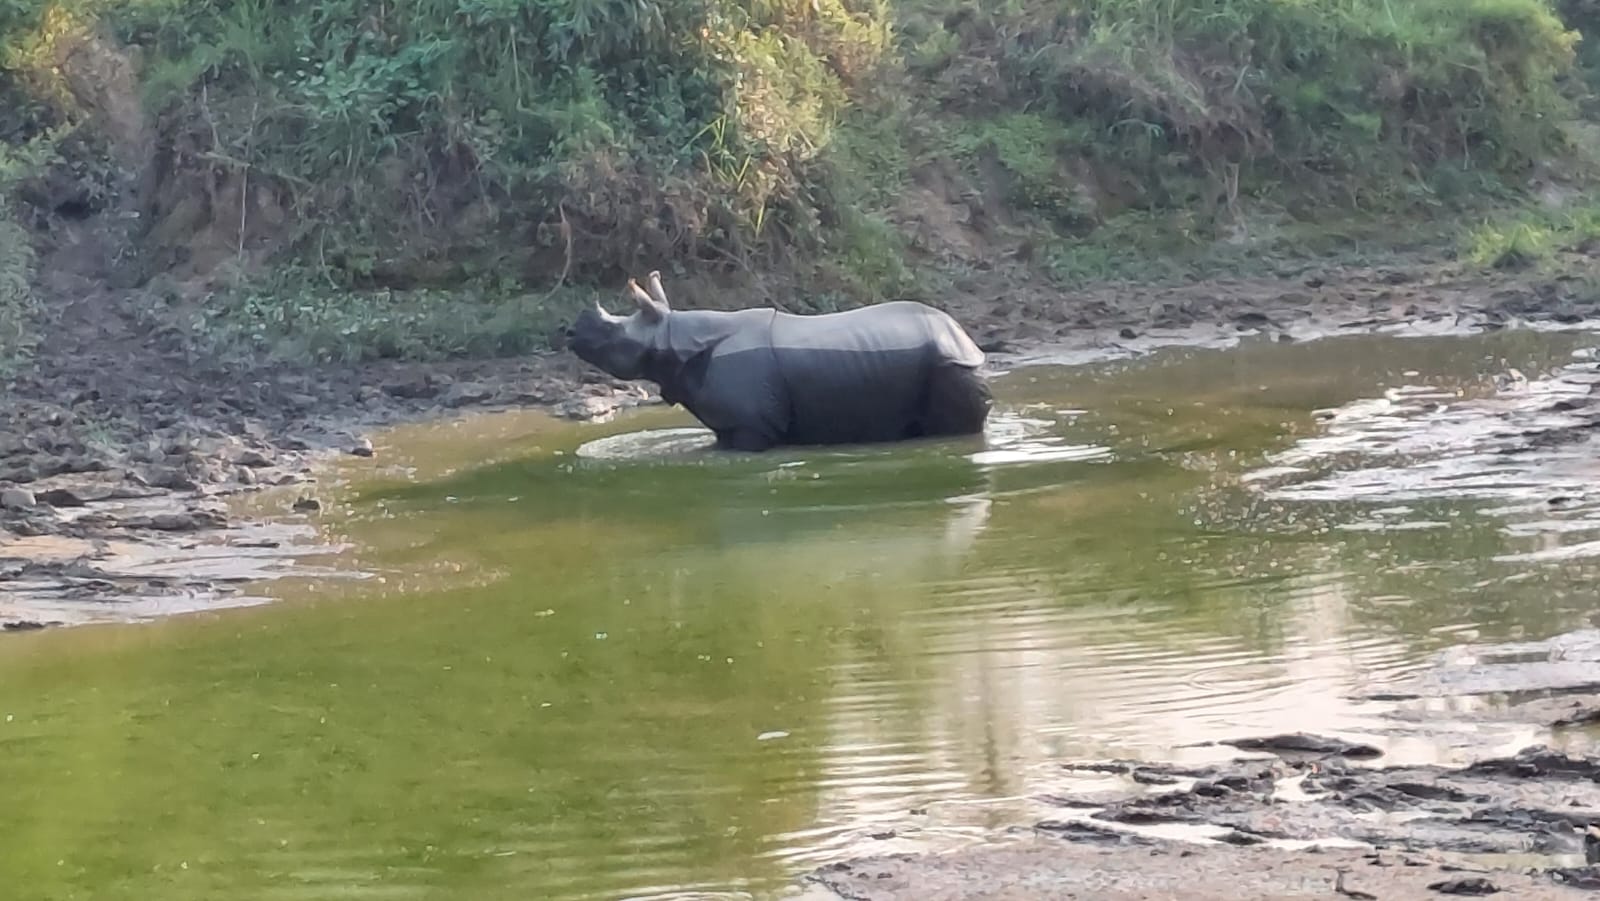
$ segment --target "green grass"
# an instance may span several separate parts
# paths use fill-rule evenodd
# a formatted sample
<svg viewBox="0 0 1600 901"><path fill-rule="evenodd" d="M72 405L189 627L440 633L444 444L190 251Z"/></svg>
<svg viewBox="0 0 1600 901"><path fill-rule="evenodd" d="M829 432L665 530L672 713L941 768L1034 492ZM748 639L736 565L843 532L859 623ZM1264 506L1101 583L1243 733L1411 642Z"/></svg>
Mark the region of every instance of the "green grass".
<svg viewBox="0 0 1600 901"><path fill-rule="evenodd" d="M286 266L273 271L270 277L242 282L215 292L197 307L174 305L185 312L167 315L188 329L194 343L224 353L244 348L282 359L345 363L382 359L436 360L454 358L482 358L521 354L547 347L549 335L594 299L594 292L580 288L564 288L552 294L520 292L492 284L470 283L447 290L370 288L355 290L332 287L318 271Z"/></svg>
<svg viewBox="0 0 1600 901"><path fill-rule="evenodd" d="M162 153L137 250L154 271L187 253L196 228L264 235L276 249L265 272L226 286L202 328L288 353L345 356L491 352L526 346L557 312L542 299L551 289L614 290L620 274L652 268L791 275L819 309L918 293L932 276L902 226L907 190L933 169L946 174L947 194L983 197L1007 214L982 237L996 254L1027 240L1043 273L1065 284L1188 267L1186 257L1268 258L1306 243L1273 239L1218 244L1242 232L1302 233L1362 219L1447 217L1514 200L1536 167L1578 165L1588 143L1571 128L1592 106L1594 48L1574 31L1600 24L1593 0L1221 0L1195 5L1136 0L1011 0L975 5L945 0L424 0L398 5L349 0L0 0L0 147L48 133L76 143L48 175L77 182L105 210L118 202L93 140L98 102L58 66L65 47L97 33L140 52L139 98ZM243 189L269 198L280 225L246 209L193 226L185 217ZM1537 256L1536 235L1520 233L1506 240Z"/></svg>
<svg viewBox="0 0 1600 901"><path fill-rule="evenodd" d="M1562 252L1592 252L1600 247L1600 205L1588 204L1558 211L1544 210L1527 211L1515 216L1486 220L1465 233L1460 241L1462 257L1479 266L1504 270L1537 268L1548 265Z"/></svg>

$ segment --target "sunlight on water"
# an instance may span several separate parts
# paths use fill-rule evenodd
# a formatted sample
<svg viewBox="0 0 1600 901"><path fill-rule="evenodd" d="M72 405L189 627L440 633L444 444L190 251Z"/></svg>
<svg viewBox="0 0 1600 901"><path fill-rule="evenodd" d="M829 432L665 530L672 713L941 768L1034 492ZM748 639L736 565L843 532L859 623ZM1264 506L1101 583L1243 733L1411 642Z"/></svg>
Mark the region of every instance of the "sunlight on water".
<svg viewBox="0 0 1600 901"><path fill-rule="evenodd" d="M1600 556L1600 437L1587 403L1600 378L1587 347L1572 353L1574 360L1533 379L1519 373L1500 379L1499 390L1485 397L1432 389L1424 385L1406 385L1326 411L1324 429L1269 457L1269 465L1249 478L1268 498L1325 504L1363 502L1383 505L1364 514L1346 509L1337 528L1385 533L1411 529L1459 528L1462 516L1489 517L1522 547L1492 556L1499 563L1565 562ZM1454 520L1422 515L1416 504L1453 501Z"/></svg>
<svg viewBox="0 0 1600 901"><path fill-rule="evenodd" d="M985 449L969 456L972 462L985 466L1103 458L1111 453L1107 447L1089 444L1071 444L1050 432L1059 425L1061 417L1072 415L1080 411L1048 411L1054 418L1033 418L1014 410L998 409L988 420L983 438ZM650 429L609 435L585 442L576 449L575 456L587 459L622 461L669 461L675 458L691 461L699 460L714 449L715 438L710 430L697 427ZM802 465L798 460L787 465ZM837 454L837 449L823 452Z"/></svg>
<svg viewBox="0 0 1600 901"><path fill-rule="evenodd" d="M576 449L575 455L581 458L616 460L632 460L654 458L669 458L679 455L689 456L712 451L716 438L708 428L668 428L610 435L585 442Z"/></svg>
<svg viewBox="0 0 1600 901"><path fill-rule="evenodd" d="M709 434L677 409L642 409L599 426L516 413L396 430L374 463L345 459L330 479L344 495L322 522L325 541L350 543L360 579L272 587L281 603L154 624L19 636L0 645L0 798L10 824L0 850L0 880L46 898L768 898L798 871L857 853L957 847L1007 825L1067 816L1048 799L1085 781L1063 764L1112 756L1204 761L1231 753L1205 743L1270 732L1372 728L1382 707L1360 696L1417 674L1436 650L1464 639L1546 635L1587 622L1600 529L1589 446L1501 454L1524 429L1558 425L1583 376L1572 357L1592 336L1505 334L1472 339L1364 339L1165 352L1147 359L1014 371L996 382L999 405L983 437L872 448L788 449L764 455L713 454ZM1382 741L1393 760L1429 760L1455 753L1422 735ZM1527 738L1485 729L1484 743Z"/></svg>

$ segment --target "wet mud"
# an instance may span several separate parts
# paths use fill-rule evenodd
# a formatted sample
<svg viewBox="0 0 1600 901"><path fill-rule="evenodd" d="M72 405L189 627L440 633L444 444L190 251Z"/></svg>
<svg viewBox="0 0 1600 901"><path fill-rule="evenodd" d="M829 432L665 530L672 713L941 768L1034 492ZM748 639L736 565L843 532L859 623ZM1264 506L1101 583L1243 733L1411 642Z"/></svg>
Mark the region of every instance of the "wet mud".
<svg viewBox="0 0 1600 901"><path fill-rule="evenodd" d="M1600 887L1600 867L1589 863L1600 817L1600 759L1535 746L1461 767L1368 764L1376 749L1334 738L1300 735L1240 739L1232 744L1277 751L1214 765L1184 767L1134 761L1064 765L1122 779L1123 788L1050 798L1062 812L987 845L941 854L868 857L820 868L799 880L797 894L812 899L989 898L1276 898L1305 895L1392 898L1493 894L1533 898L1579 897Z"/></svg>
<svg viewBox="0 0 1600 901"><path fill-rule="evenodd" d="M1490 872L1432 857L1422 852L1356 850L1319 846L1297 852L1263 847L1236 847L1220 843L1197 845L1162 839L1084 838L1052 835L1017 836L997 848L965 850L934 858L882 857L844 863L810 875L791 897L800 901L887 901L912 897L922 901L1019 901L1038 898L1069 899L1249 901L1303 897L1337 899L1413 899L1479 896L1526 899L1575 899L1590 896L1598 884L1588 867L1530 872L1504 870Z"/></svg>

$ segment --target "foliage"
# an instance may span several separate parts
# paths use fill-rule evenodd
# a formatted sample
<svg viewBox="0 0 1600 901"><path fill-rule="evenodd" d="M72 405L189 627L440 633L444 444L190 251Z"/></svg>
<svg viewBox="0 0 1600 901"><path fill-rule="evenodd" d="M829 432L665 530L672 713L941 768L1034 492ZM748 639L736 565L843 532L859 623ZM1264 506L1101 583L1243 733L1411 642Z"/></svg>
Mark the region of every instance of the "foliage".
<svg viewBox="0 0 1600 901"><path fill-rule="evenodd" d="M1571 70L1576 39L1542 0L1312 0L1291 4L1253 0L1178 5L1147 0L1092 0L1086 3L1022 0L973 8L935 6L908 24L908 33L925 46L956 20L960 41L923 69L946 87L940 99L946 113L983 124L1001 162L1023 185L1059 184L1066 163L1113 174L1106 187L1121 206L1149 209L1229 210L1250 193L1280 196L1310 189L1318 201L1360 205L1433 201L1427 182L1434 169L1476 170L1511 177L1561 149L1560 123L1572 114L1557 80Z"/></svg>
<svg viewBox="0 0 1600 901"><path fill-rule="evenodd" d="M48 163L53 154L53 135L45 134L17 147L0 144L0 373L20 363L32 348L33 337L32 322L38 306L32 287L36 258L30 234L18 219L11 198L17 185L34 175Z"/></svg>
<svg viewBox="0 0 1600 901"><path fill-rule="evenodd" d="M112 18L120 35L145 47L153 63L145 82L149 106L192 125L184 163L218 165L273 180L308 227L300 249L343 262L339 276L357 284L370 271L361 264L422 245L448 257L471 256L486 235L512 233L559 258L570 250L581 274L607 272L630 256L749 263L776 243L804 242L814 211L805 210L794 170L824 147L848 98L844 82L871 67L888 42L881 8L848 0L738 4L721 0L435 0L377 5L361 0L199 2L123 3ZM557 224L564 215L578 233L566 248Z"/></svg>
<svg viewBox="0 0 1600 901"><path fill-rule="evenodd" d="M1514 190L1534 167L1573 151L1569 129L1593 54L1569 27L1600 23L1591 0L1216 0L1186 4L1140 0L522 0L0 0L0 147L14 147L54 128L72 131L79 149L51 164L98 208L109 205L111 179L83 151L103 103L61 64L88 37L136 49L140 110L158 145L138 213L145 266L185 258L199 239L269 255L267 274L223 289L197 326L311 357L478 353L527 347L556 314L540 297L574 297L648 268L784 271L814 289L812 305L829 307L917 293L928 276L902 226L906 188L930 168L956 173L948 194L974 195L1007 215L984 239L1007 249L1026 238L1042 271L1066 284L1172 267L1170 261L1204 252L1235 263L1259 251L1215 245L1263 207L1318 226L1339 215L1454 210ZM1536 238L1482 235L1535 254Z"/></svg>
<svg viewBox="0 0 1600 901"><path fill-rule="evenodd" d="M1600 249L1600 205L1581 205L1571 209L1527 213L1504 220L1489 220L1468 231L1461 239L1463 257L1476 265L1497 269L1524 269L1544 265L1564 251L1591 254Z"/></svg>
<svg viewBox="0 0 1600 901"><path fill-rule="evenodd" d="M398 291L387 288L342 290L328 284L318 270L288 265L275 271L269 279L241 284L216 292L184 323L199 344L211 343L223 352L236 347L254 348L280 358L345 363L382 359L426 360L459 357L489 357L526 353L546 345L549 334L594 297L589 291L566 289L554 297L528 294L511 295L493 285L469 284L448 291L429 289Z"/></svg>

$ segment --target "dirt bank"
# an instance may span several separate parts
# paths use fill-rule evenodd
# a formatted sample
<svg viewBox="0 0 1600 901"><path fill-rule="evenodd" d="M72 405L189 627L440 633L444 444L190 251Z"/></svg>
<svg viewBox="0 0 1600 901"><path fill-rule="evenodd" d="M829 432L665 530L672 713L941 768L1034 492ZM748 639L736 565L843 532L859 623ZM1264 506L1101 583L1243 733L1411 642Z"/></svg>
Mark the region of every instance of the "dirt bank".
<svg viewBox="0 0 1600 901"><path fill-rule="evenodd" d="M629 405L660 402L641 384L619 383L558 351L516 359L427 364L397 363L305 368L255 360L195 358L183 339L134 317L144 299L65 271L47 280L55 303L36 362L7 385L0 406L0 625L6 629L136 618L252 601L250 582L296 570L293 559L321 552L309 523L318 513L313 464L327 453L372 454L365 432L387 425L478 410L533 406L574 418L601 418ZM1049 348L1055 359L1093 359L1136 354L1169 344L1222 344L1255 334L1286 341L1367 330L1465 332L1517 323L1576 324L1596 315L1582 277L1590 261L1574 257L1572 276L1470 275L1451 263L1421 261L1390 268L1303 266L1270 277L1156 286L1107 287L1067 298L1013 272L994 270L940 303L964 321L1001 368L1025 362L1030 352ZM231 522L224 501L229 494L284 486L280 515L263 522Z"/></svg>

